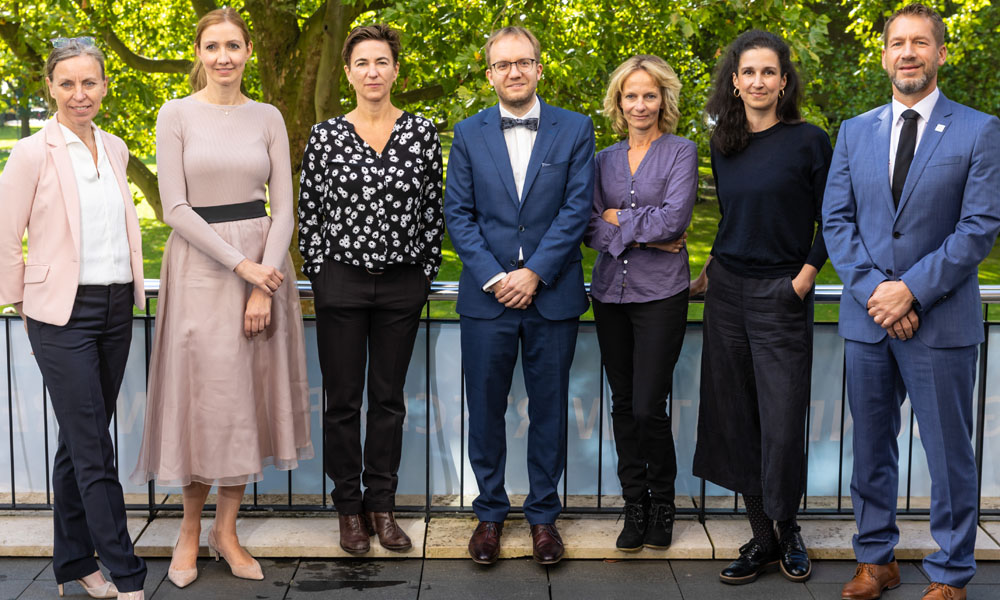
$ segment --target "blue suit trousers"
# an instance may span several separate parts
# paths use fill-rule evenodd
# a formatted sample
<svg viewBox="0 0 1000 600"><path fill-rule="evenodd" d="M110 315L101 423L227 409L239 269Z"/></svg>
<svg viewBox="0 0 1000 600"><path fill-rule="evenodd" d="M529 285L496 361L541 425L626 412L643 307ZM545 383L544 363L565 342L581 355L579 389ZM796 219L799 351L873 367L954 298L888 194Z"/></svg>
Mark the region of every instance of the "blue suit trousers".
<svg viewBox="0 0 1000 600"><path fill-rule="evenodd" d="M472 506L480 521L503 522L510 509L510 502L504 487L507 445L505 419L512 378L520 346L523 373L528 397L527 469L530 489L524 504L524 512L529 524L554 523L561 510L558 487L565 463L569 371L573 359L578 328L578 318L552 321L541 316L533 304L526 309L506 309L495 320L461 316L461 341L469 417L469 457L480 491Z"/></svg>
<svg viewBox="0 0 1000 600"><path fill-rule="evenodd" d="M851 491L858 532L854 539L855 554L859 562L886 564L894 559L893 550L899 539L899 531L895 523L898 489L898 455L897 438L901 426L900 406L908 393L915 414L920 440L925 450L931 479L930 529L941 550L926 557L923 564L932 581L963 588L975 574L974 548L977 529L977 471L971 437L977 347L931 348L915 337L906 341L884 338L876 344L845 340L848 395L854 424L854 468Z"/></svg>

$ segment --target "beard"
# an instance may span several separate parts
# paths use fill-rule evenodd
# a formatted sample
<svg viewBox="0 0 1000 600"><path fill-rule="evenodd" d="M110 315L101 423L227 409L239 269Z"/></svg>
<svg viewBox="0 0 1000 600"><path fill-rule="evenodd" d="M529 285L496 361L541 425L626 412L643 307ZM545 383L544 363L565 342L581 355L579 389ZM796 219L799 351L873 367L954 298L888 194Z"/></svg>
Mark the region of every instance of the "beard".
<svg viewBox="0 0 1000 600"><path fill-rule="evenodd" d="M920 92L927 88L936 75L937 67L934 63L927 66L925 66L922 73L919 77L915 78L904 79L897 77L898 68L894 70L891 76L892 85L902 93L908 95Z"/></svg>

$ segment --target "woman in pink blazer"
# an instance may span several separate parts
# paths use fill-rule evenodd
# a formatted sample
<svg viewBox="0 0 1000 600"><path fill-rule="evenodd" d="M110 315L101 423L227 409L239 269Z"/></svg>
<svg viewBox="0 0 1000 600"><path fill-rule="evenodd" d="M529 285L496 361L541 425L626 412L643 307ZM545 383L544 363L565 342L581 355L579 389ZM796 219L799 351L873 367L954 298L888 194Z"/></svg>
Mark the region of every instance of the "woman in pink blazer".
<svg viewBox="0 0 1000 600"><path fill-rule="evenodd" d="M0 305L13 304L22 317L60 428L52 475L55 494L53 568L61 596L65 582L76 580L92 598L142 599L146 569L144 561L136 556L126 526L124 498L114 461L114 449L108 426L113 415L131 342L133 305L144 306L140 229L125 172L129 154L123 141L92 124L107 90L103 54L89 38L57 39L46 65L46 83L58 110L41 131L16 143L0 180ZM106 582L94 558L95 550L114 582ZM29 235L28 261L23 259L21 242L26 228Z"/></svg>

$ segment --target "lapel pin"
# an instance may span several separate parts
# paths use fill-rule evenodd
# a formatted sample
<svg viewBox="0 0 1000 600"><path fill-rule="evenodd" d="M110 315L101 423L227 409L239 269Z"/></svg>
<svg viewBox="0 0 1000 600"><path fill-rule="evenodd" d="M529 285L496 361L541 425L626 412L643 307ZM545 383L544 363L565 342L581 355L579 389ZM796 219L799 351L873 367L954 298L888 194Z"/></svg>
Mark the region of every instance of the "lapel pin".
<svg viewBox="0 0 1000 600"><path fill-rule="evenodd" d="M943 124L937 124L935 128L935 131L938 132L943 132L945 129L945 125Z"/></svg>

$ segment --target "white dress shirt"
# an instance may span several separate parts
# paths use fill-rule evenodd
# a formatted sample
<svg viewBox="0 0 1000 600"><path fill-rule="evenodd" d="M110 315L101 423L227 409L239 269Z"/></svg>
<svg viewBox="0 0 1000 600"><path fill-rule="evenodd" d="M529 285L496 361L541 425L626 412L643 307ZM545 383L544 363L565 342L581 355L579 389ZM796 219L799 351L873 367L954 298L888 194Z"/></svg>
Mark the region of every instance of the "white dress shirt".
<svg viewBox="0 0 1000 600"><path fill-rule="evenodd" d="M911 107L906 106L894 97L892 101L892 123L889 154L889 183L892 184L895 157L897 152L898 142L903 122L902 113L910 108L918 113L915 152L919 145L934 107L940 95L940 90L936 87L931 93Z"/></svg>
<svg viewBox="0 0 1000 600"><path fill-rule="evenodd" d="M112 168L99 130L92 124L97 150L98 158L96 166L91 152L80 138L68 128L60 124L73 167L80 203L80 285L107 285L115 283L128 283L133 281L122 193L116 176Z"/></svg>
<svg viewBox="0 0 1000 600"><path fill-rule="evenodd" d="M511 127L503 131L510 161L518 199L522 200L524 182L533 146L538 132L525 127ZM540 104L536 95L533 105L525 115L518 116L505 109L501 103L499 106L501 118L505 117L521 119L540 118ZM492 286L503 278L507 274L502 272L491 278L483 287L483 291L488 291ZM519 248L519 259L523 261L523 250Z"/></svg>

